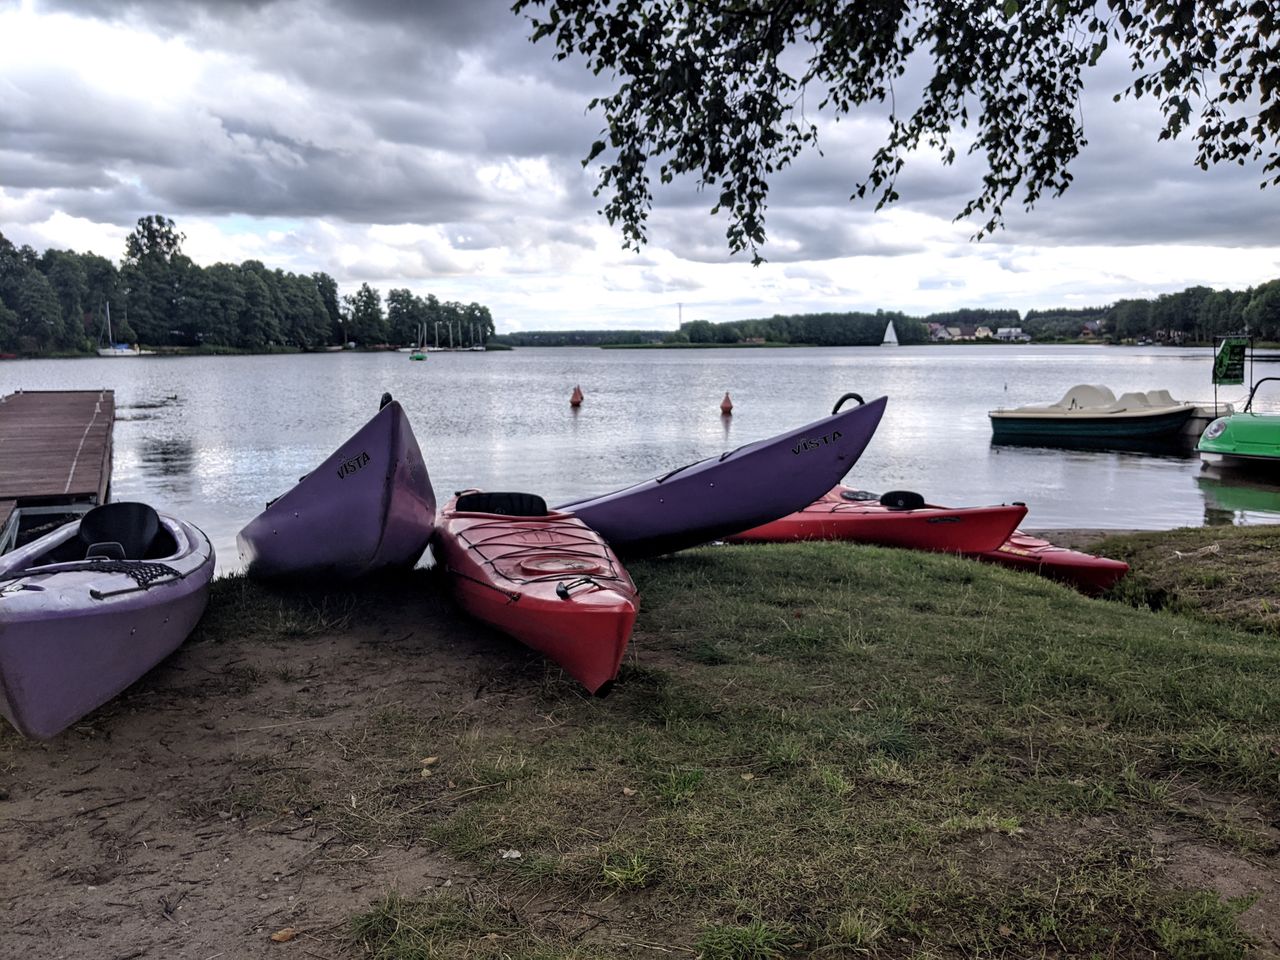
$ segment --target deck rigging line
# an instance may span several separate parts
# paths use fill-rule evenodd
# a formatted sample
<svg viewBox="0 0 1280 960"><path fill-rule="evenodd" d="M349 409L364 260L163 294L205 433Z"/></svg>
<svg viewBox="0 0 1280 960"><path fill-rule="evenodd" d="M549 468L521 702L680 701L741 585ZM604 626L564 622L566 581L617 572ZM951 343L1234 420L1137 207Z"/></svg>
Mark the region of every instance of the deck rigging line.
<svg viewBox="0 0 1280 960"><path fill-rule="evenodd" d="M89 433L97 419L101 409L102 394L99 392L99 399L95 404L93 414L85 428L74 455L64 488L64 493L69 493L71 485L80 456Z"/></svg>

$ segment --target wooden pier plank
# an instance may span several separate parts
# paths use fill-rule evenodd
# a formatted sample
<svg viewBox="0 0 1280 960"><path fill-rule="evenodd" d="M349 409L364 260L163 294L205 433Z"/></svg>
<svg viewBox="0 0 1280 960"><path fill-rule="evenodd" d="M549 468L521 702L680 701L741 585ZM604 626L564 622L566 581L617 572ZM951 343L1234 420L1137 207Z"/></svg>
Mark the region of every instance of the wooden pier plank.
<svg viewBox="0 0 1280 960"><path fill-rule="evenodd" d="M45 503L105 502L111 474L111 444L114 421L114 393L109 390L93 391L24 391L0 398L0 500L16 500L19 506Z"/></svg>

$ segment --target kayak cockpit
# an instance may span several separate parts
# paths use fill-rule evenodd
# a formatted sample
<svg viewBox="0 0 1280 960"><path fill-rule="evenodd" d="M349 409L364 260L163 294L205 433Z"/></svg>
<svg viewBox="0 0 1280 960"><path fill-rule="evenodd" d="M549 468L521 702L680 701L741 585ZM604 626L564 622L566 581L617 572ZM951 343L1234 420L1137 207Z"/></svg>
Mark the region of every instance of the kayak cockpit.
<svg viewBox="0 0 1280 960"><path fill-rule="evenodd" d="M465 491L457 495L454 509L459 512L478 513L517 517L546 517L549 513L545 499L535 494L516 492Z"/></svg>
<svg viewBox="0 0 1280 960"><path fill-rule="evenodd" d="M99 560L160 560L170 558L179 553L181 548L176 532L147 503L119 502L101 505L86 513L78 523L68 524L45 542L45 549L26 557L22 568L29 570L41 566Z"/></svg>

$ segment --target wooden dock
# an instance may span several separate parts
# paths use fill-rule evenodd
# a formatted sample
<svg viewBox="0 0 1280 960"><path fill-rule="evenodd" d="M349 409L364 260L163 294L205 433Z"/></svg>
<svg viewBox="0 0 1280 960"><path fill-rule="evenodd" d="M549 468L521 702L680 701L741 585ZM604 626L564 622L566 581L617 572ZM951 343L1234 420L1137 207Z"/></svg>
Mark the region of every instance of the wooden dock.
<svg viewBox="0 0 1280 960"><path fill-rule="evenodd" d="M20 515L78 514L106 501L111 477L114 394L109 390L91 391L22 391L0 398L0 551L12 545Z"/></svg>

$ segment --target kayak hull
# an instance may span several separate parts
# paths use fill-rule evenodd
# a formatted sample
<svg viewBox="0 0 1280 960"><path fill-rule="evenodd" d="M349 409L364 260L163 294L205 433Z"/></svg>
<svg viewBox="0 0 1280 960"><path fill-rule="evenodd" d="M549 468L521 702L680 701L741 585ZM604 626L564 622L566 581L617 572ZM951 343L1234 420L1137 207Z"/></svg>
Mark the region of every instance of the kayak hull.
<svg viewBox="0 0 1280 960"><path fill-rule="evenodd" d="M806 540L838 540L928 551L962 553L995 550L1003 544L1026 515L1027 507L1021 504L966 508L951 508L928 505L915 509L893 509L875 500L850 500L858 492L842 485L838 485L809 506L772 522L726 538L730 542L786 542Z"/></svg>
<svg viewBox="0 0 1280 960"><path fill-rule="evenodd" d="M448 575L454 598L468 613L536 650L561 666L590 692L595 694L617 677L640 604L634 582L604 540L577 517L553 511L543 516L514 516L457 510L455 497L441 512L433 543L439 562Z"/></svg>
<svg viewBox="0 0 1280 960"><path fill-rule="evenodd" d="M436 504L428 473L413 431L399 402L391 401L325 461L246 525L237 536L240 557L249 576L256 578L296 578L314 576L336 579L353 579L383 568L411 566L425 550L434 524Z"/></svg>
<svg viewBox="0 0 1280 960"><path fill-rule="evenodd" d="M975 554L977 559L1033 573L1068 584L1089 595L1100 595L1115 585L1130 570L1127 563L1064 548L1019 530L1014 532L1005 544L995 550Z"/></svg>
<svg viewBox="0 0 1280 960"><path fill-rule="evenodd" d="M787 515L813 502L840 480L857 461L879 425L887 400L883 397L772 438L751 443L723 455L694 463L619 491L562 505L556 509L575 514L602 536L619 555L627 557L650 556L670 552L744 531Z"/></svg>
<svg viewBox="0 0 1280 960"><path fill-rule="evenodd" d="M131 561L98 564L98 569L83 569L88 563L56 562L60 549L69 547L78 534L78 519L0 558L0 713L25 737L49 739L117 695L179 647L198 622L206 606L215 566L214 551L208 539L196 526L161 514L160 526L171 547L163 555L140 562L163 565L174 573L162 575L145 588L129 574L112 571Z"/></svg>

